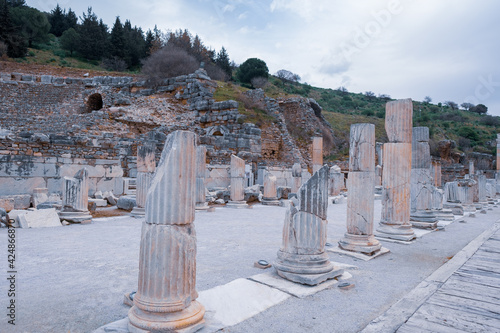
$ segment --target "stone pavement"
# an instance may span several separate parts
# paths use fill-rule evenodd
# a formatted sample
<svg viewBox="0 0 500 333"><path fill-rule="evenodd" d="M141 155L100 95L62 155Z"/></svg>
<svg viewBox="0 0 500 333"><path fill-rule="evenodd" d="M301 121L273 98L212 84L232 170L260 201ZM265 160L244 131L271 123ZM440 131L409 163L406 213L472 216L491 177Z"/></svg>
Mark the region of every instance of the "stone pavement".
<svg viewBox="0 0 500 333"><path fill-rule="evenodd" d="M430 332L500 332L500 222L496 222L490 229L485 231L445 264L394 305L384 314L370 323L362 332L364 333L375 332L421 333Z"/></svg>
<svg viewBox="0 0 500 333"><path fill-rule="evenodd" d="M255 298L239 286L258 280L260 284L272 284L271 277L260 274L272 274L272 269L263 270L253 267L255 261L262 259L273 262L281 244L283 224L286 209L282 207L255 205L251 210L238 210L219 208L213 213L196 213L195 223L198 242L197 267L197 289L201 295L207 295L206 302L218 303L210 294L217 287L235 304L259 310L240 323L235 323L236 315L224 316L220 313L220 321L226 322L224 332L358 332L403 298L451 258L459 257L462 249L500 219L500 210L496 208L476 217L465 217L446 226L444 230L423 233L410 245L381 241L391 252L370 261L366 261L329 251L330 261L345 264L355 288L342 291L333 284L315 294L305 295L301 290L290 293L280 302L282 295L274 299L279 303L261 311L266 305L255 301L261 295L254 292ZM126 318L129 307L122 304L124 294L137 289L139 245L142 220L125 216L93 220L92 224L53 228L16 230L18 274L16 301L16 327L9 326L4 312L0 314L0 332L91 332L104 325ZM334 247L346 231L346 204L328 205L328 242ZM0 307L6 307L7 280L3 277L7 270L7 257L3 248L7 234L6 229L0 229L0 249L4 259L0 261ZM375 224L381 217L380 201L375 201ZM421 301L408 316L414 313Z"/></svg>

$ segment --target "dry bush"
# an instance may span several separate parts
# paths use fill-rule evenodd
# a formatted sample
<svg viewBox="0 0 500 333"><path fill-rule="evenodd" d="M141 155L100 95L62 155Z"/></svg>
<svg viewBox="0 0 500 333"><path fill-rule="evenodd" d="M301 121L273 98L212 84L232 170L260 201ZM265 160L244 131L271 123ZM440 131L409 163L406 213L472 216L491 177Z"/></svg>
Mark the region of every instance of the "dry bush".
<svg viewBox="0 0 500 333"><path fill-rule="evenodd" d="M117 57L113 57L115 58L109 58L103 59L101 66L102 67L109 71L116 71L121 72L126 70L127 68L127 63L123 60Z"/></svg>
<svg viewBox="0 0 500 333"><path fill-rule="evenodd" d="M222 81L226 82L229 80L229 76L218 66L214 64L205 64L205 70L206 70L209 77L214 80Z"/></svg>
<svg viewBox="0 0 500 333"><path fill-rule="evenodd" d="M264 77L255 77L251 79L251 83L253 87L258 88L265 88L268 84L268 79Z"/></svg>
<svg viewBox="0 0 500 333"><path fill-rule="evenodd" d="M5 55L7 55L8 48L7 44L3 43L5 42L0 41L0 58L1 58Z"/></svg>
<svg viewBox="0 0 500 333"><path fill-rule="evenodd" d="M143 74L147 75L149 85L157 85L162 79L184 75L191 74L199 68L199 63L194 57L190 55L184 50L174 46L166 46L154 53L144 61L142 71Z"/></svg>

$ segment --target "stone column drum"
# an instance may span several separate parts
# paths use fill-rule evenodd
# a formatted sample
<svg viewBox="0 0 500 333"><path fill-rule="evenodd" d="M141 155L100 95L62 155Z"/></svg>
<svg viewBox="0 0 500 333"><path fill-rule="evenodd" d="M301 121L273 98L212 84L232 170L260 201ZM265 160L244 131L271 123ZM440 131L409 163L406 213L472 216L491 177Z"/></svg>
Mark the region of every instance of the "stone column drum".
<svg viewBox="0 0 500 333"><path fill-rule="evenodd" d="M278 200L277 193L277 178L268 172L266 172L264 179L264 192L262 200L262 204L265 205L271 205L278 206L280 205L280 201Z"/></svg>
<svg viewBox="0 0 500 333"><path fill-rule="evenodd" d="M146 198L156 167L156 159L155 155L156 145L153 143L147 143L137 148L137 169L136 192L136 205L131 212L131 216L138 217L145 217L145 212Z"/></svg>
<svg viewBox="0 0 500 333"><path fill-rule="evenodd" d="M87 169L83 168L76 173L74 177L64 177L64 187L63 194L62 209L59 215L60 219L75 223L91 223L92 217L88 209L88 198L89 178Z"/></svg>
<svg viewBox="0 0 500 333"><path fill-rule="evenodd" d="M473 213L476 211L476 207L474 204L474 193L476 189L477 183L474 179L462 179L457 181L458 185L460 200L463 206L465 212L469 212Z"/></svg>
<svg viewBox="0 0 500 333"><path fill-rule="evenodd" d="M193 223L195 216L196 159L195 134L187 131L175 131L167 137L159 164L147 195L146 206L146 217L142 227L139 262L138 290L133 300L134 306L129 310L129 332L169 332L189 327L193 331L203 327L205 309L196 299L198 295L195 288L196 276L196 235Z"/></svg>
<svg viewBox="0 0 500 333"><path fill-rule="evenodd" d="M249 208L248 204L244 200L245 176L245 161L242 159L234 155L231 155L231 182L230 197L231 201L227 203L226 207L231 208Z"/></svg>
<svg viewBox="0 0 500 333"><path fill-rule="evenodd" d="M293 193L297 193L299 189L302 184L302 168L300 164L299 163L295 163L292 168L292 187L291 192Z"/></svg>
<svg viewBox="0 0 500 333"><path fill-rule="evenodd" d="M372 255L378 252L381 248L381 244L375 238L373 234L374 206L375 157L375 126L372 124L353 124L350 130L350 143L349 176L347 182L348 186L347 213L347 232L339 242L339 247L346 250Z"/></svg>
<svg viewBox="0 0 500 333"><path fill-rule="evenodd" d="M390 142L385 144L383 148L383 159L384 165L383 180L382 211L380 224L377 230L380 236L405 241L409 241L415 238L415 234L410 223L410 188L411 168L412 116L413 111L411 98L389 102L386 104L386 131Z"/></svg>
<svg viewBox="0 0 500 333"><path fill-rule="evenodd" d="M332 196L336 196L340 195L341 191L344 187L344 176L341 171L340 167L336 165L335 165L330 168L329 173L330 171L329 178L330 176L329 183L329 195Z"/></svg>
<svg viewBox="0 0 500 333"><path fill-rule="evenodd" d="M412 159L411 182L411 208L410 219L414 228L435 229L437 226L437 218L432 209L432 205L433 181L431 173L431 160L429 142L429 129L426 127L414 127L412 137Z"/></svg>
<svg viewBox="0 0 500 333"><path fill-rule="evenodd" d="M434 186L439 187L443 186L442 185L442 171L441 160L440 158L432 157L431 164L432 162L432 176L434 180Z"/></svg>
<svg viewBox="0 0 500 333"><path fill-rule="evenodd" d="M285 217L283 232L283 240L281 248L277 253L278 257L274 265L279 276L294 282L309 285L315 285L342 274L343 270L333 266L325 249L327 237L328 177L329 169L325 165L309 179L306 183L302 185L296 197L292 198Z"/></svg>
<svg viewBox="0 0 500 333"><path fill-rule="evenodd" d="M312 157L313 173L314 173L320 169L323 165L323 138L321 137L313 137L312 146Z"/></svg>
<svg viewBox="0 0 500 333"><path fill-rule="evenodd" d="M433 212L438 220L447 221L453 221L454 217L453 213L451 209L445 209L443 205L444 203L444 190L443 190L436 187L433 188L432 199L432 208Z"/></svg>
<svg viewBox="0 0 500 333"><path fill-rule="evenodd" d="M206 150L207 152L206 146L198 146L196 150L196 203L195 208L199 211L205 211L209 209L208 203L206 201L205 172L206 174Z"/></svg>

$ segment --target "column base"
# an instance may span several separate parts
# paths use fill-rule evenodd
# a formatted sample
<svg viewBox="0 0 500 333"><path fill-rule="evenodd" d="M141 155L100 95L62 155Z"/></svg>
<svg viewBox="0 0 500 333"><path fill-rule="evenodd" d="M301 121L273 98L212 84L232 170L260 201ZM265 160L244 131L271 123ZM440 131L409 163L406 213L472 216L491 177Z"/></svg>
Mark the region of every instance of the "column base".
<svg viewBox="0 0 500 333"><path fill-rule="evenodd" d="M227 208L234 208L238 209L247 208L251 207L245 202L247 201L229 201L226 205Z"/></svg>
<svg viewBox="0 0 500 333"><path fill-rule="evenodd" d="M433 211L436 216L438 220L445 221L454 221L454 215L451 209L443 209L441 210L433 210Z"/></svg>
<svg viewBox="0 0 500 333"><path fill-rule="evenodd" d="M410 241L416 238L416 236L412 228L411 224L390 224L381 221L378 228L376 229L378 233L376 236L380 236L380 237L398 240L406 241Z"/></svg>
<svg viewBox="0 0 500 333"><path fill-rule="evenodd" d="M139 207L135 206L132 211L131 210L130 216L134 217L139 218L145 217L145 208L141 207Z"/></svg>
<svg viewBox="0 0 500 333"><path fill-rule="evenodd" d="M333 268L330 272L319 274L298 274L289 272L281 271L278 269L276 269L278 275L288 280L293 282L311 286L317 285L327 280L332 279L341 275L344 273L344 270L340 268Z"/></svg>
<svg viewBox="0 0 500 333"><path fill-rule="evenodd" d="M261 204L262 202L262 205L276 206L280 206L281 205L279 200L276 198L263 198Z"/></svg>
<svg viewBox="0 0 500 333"><path fill-rule="evenodd" d="M210 208L208 204L209 203L203 202L205 203L197 203L195 206L195 210L198 211L202 211L209 210Z"/></svg>
<svg viewBox="0 0 500 333"><path fill-rule="evenodd" d="M60 220L65 220L69 222L76 223L83 223L81 224L90 223L92 220L92 216L89 211L80 212L78 211L61 211L60 213L59 211L59 216Z"/></svg>
<svg viewBox="0 0 500 333"><path fill-rule="evenodd" d="M340 248L349 251L361 253L371 256L377 253L382 247L379 241L372 235L352 235L346 233L342 239L338 243Z"/></svg>
<svg viewBox="0 0 500 333"><path fill-rule="evenodd" d="M190 305L185 309L181 311L166 313L154 313L140 310L139 308L134 305L129 311L128 315L129 321L128 328L130 333L148 333L171 332L176 332L189 333L198 331L204 327L204 320L205 308L198 301L192 301Z"/></svg>
<svg viewBox="0 0 500 333"><path fill-rule="evenodd" d="M413 227L423 229L436 229L438 220L432 211L428 210L423 210L421 211L416 211L411 213L410 216L410 221Z"/></svg>

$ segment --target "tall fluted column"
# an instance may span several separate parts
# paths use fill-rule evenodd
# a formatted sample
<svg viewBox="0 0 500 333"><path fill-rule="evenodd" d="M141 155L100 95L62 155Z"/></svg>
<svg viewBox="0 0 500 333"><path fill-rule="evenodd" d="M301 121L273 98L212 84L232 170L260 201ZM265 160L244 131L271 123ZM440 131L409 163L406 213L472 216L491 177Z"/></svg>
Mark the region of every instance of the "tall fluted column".
<svg viewBox="0 0 500 333"><path fill-rule="evenodd" d="M313 137L312 148L312 157L313 173L314 173L320 169L323 165L323 138L321 137Z"/></svg>
<svg viewBox="0 0 500 333"><path fill-rule="evenodd" d="M156 158L155 153L156 147L156 143L149 142L137 148L137 170L136 193L136 205L131 212L131 216L138 217L145 217L145 212L146 198L149 187L153 178L156 167Z"/></svg>
<svg viewBox="0 0 500 333"><path fill-rule="evenodd" d="M383 145L383 161L384 165L383 180L382 211L380 224L377 230L382 237L408 241L414 239L415 235L411 226L410 219L410 189L411 167L412 118L413 108L411 99L407 99L388 102L386 106L386 131L390 142Z"/></svg>
<svg viewBox="0 0 500 333"><path fill-rule="evenodd" d="M292 198L285 217L283 232L283 240L281 248L277 254L278 258L274 265L279 276L294 282L309 285L315 285L342 274L343 270L333 266L325 249L327 236L328 177L329 169L325 165L309 179L306 183L302 185L296 197Z"/></svg>
<svg viewBox="0 0 500 333"><path fill-rule="evenodd" d="M195 301L198 295L195 288L196 278L196 235L193 223L195 216L196 159L195 134L187 131L175 131L167 137L159 165L147 194L146 207L146 218L143 223L140 248L138 290L134 298L134 305L129 312L129 332L169 332L189 327L194 330L203 326L205 309L201 304Z"/></svg>
<svg viewBox="0 0 500 333"><path fill-rule="evenodd" d="M302 184L302 168L300 164L299 163L295 163L292 168L292 187L291 192L293 193L297 193L299 189Z"/></svg>
<svg viewBox="0 0 500 333"><path fill-rule="evenodd" d="M383 165L383 143L379 142L376 142L376 165L384 166Z"/></svg>
<svg viewBox="0 0 500 333"><path fill-rule="evenodd" d="M207 152L206 146L198 146L196 152L196 210L201 211L210 209L206 200L205 174L206 172L206 150Z"/></svg>
<svg viewBox="0 0 500 333"><path fill-rule="evenodd" d="M375 159L375 126L372 124L353 124L350 130L350 150L348 186L347 213L347 232L339 242L340 248L351 251L372 255L378 252L381 248L381 244L375 238L373 234L374 206Z"/></svg>
<svg viewBox="0 0 500 333"><path fill-rule="evenodd" d="M469 175L473 176L475 173L474 162L473 160L469 160Z"/></svg>
<svg viewBox="0 0 500 333"><path fill-rule="evenodd" d="M478 202L482 204L488 203L487 202L487 192L486 188L487 182L486 176L483 174L481 174L477 176L478 192Z"/></svg>
<svg viewBox="0 0 500 333"><path fill-rule="evenodd" d="M231 182L230 197L231 201L227 203L226 207L231 208L249 208L248 204L244 200L245 176L245 161L242 159L234 155L231 155Z"/></svg>
<svg viewBox="0 0 500 333"><path fill-rule="evenodd" d="M277 193L277 178L268 172L266 171L264 179L264 192L262 200L262 204L265 205L271 205L278 206L280 205L280 201L278 200Z"/></svg>
<svg viewBox="0 0 500 333"><path fill-rule="evenodd" d="M429 129L426 127L413 127L412 146L412 159L411 182L411 210L410 219L413 227L420 228L426 228L435 229L437 226L437 218L432 209L432 203L433 181L431 173L431 160L429 143Z"/></svg>
<svg viewBox="0 0 500 333"><path fill-rule="evenodd" d="M60 219L75 223L91 223L92 217L88 209L88 200L89 178L88 172L86 168L83 168L76 173L74 177L64 177L64 187L63 194L62 209L59 215Z"/></svg>

